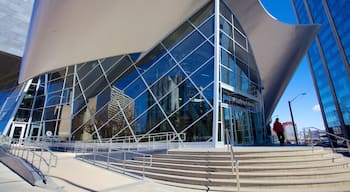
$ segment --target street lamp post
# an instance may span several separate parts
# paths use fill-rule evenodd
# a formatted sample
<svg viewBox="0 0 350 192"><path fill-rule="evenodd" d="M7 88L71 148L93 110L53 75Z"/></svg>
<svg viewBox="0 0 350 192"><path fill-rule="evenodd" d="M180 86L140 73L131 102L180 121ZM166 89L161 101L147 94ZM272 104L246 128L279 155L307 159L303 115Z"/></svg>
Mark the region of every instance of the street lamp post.
<svg viewBox="0 0 350 192"><path fill-rule="evenodd" d="M296 129L294 119L292 110L291 105L291 104L297 97L302 95L306 95L305 91L304 93L301 93L294 97L292 100L288 101L289 108L291 116L292 122L294 133L296 144L298 144L297 132Z"/></svg>

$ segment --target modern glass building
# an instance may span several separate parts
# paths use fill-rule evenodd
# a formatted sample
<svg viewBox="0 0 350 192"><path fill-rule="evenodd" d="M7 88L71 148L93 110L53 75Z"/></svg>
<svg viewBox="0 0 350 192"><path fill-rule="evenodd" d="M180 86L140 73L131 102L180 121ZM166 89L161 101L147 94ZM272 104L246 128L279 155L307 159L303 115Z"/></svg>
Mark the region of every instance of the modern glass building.
<svg viewBox="0 0 350 192"><path fill-rule="evenodd" d="M350 138L350 64L350 21L346 18L349 18L350 1L323 0L321 1L293 0L294 8L299 24L321 24L322 26L315 40L308 51L308 58L312 75L320 104L325 126L328 131L345 136L346 138Z"/></svg>
<svg viewBox="0 0 350 192"><path fill-rule="evenodd" d="M81 30L81 26L70 26L69 22L78 22L74 2L53 5L44 1L37 1L34 8L29 37L22 63L19 80L19 85L1 92L3 103L0 113L1 128L4 134L17 138L57 137L64 141L89 140L101 141L108 139L129 136L140 142L150 134L172 132L172 140L193 143L207 143L218 146L224 143L225 129L230 135L235 144L260 144L264 142L266 117L270 116L280 96L318 28L314 26L293 26L281 24L269 16L257 0L251 4L240 0L230 1L223 0L197 1L181 4L181 9L187 13L174 12L176 24L164 31L163 26L135 31L131 30L134 25L122 19L114 21L120 30L109 34L112 23L101 23L107 32L101 37L98 29L92 29L88 24L90 32L73 37L74 30ZM50 9L57 10L59 6L72 6L72 12L59 15L50 15ZM149 24L156 23L169 22L171 11L163 18L156 15ZM78 9L83 13L87 12L91 18L104 17L105 10L98 13ZM109 1L104 4L96 4L94 8L115 6L116 1ZM103 40L107 36L110 41L99 47L92 37ZM271 70L282 70L285 74L271 78L269 74ZM281 41L267 44L275 35L286 36ZM122 29L131 34L136 33L144 38L117 35L123 34ZM174 3L174 10L181 2L166 1L164 9ZM152 42L153 34L160 31L164 34ZM71 19L60 28L60 20L65 20L69 15ZM133 1L122 5L117 3L118 6L137 6ZM147 8L162 6L151 1ZM289 43L294 39L303 38L304 42ZM123 44L126 37L134 47L128 48L129 44ZM142 24L142 12L135 16ZM290 45L289 52L280 49L286 45ZM114 37L119 38L117 45L112 42ZM257 13L262 16L258 19L252 17ZM51 23L40 18L52 18ZM74 52L76 45L82 52ZM108 52L116 47L111 56ZM264 38L262 34L272 32ZM152 10L146 10L149 17ZM79 45L71 44L70 39ZM287 60L293 54L293 59ZM75 62L86 59L82 62Z"/></svg>

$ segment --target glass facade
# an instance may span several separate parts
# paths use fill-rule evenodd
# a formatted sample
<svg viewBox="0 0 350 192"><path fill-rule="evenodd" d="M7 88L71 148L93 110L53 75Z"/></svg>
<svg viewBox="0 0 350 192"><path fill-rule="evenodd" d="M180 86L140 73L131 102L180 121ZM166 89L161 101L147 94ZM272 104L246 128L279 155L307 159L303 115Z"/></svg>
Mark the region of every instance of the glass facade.
<svg viewBox="0 0 350 192"><path fill-rule="evenodd" d="M17 123L25 124L27 128L25 132L26 137L47 136L59 137L65 140L100 140L125 136L147 135L152 133L171 132L175 133L173 140L180 139L180 134L185 134L187 139L183 142L203 142L212 141L213 135L213 125L220 123L219 129L227 129L231 131L236 144L250 144L262 142L263 113L261 91L261 82L254 58L247 37L234 14L224 3L220 3L220 31L215 31L214 26L214 1L211 1L146 53L136 53L109 57L70 66L42 75L31 80L25 90L11 125L6 126L6 134L11 135L11 126ZM214 65L219 65L220 79L220 88L219 103L220 109L229 110L229 115L220 111L220 115L230 118L228 125L221 120L225 118L220 116L219 122L213 122L214 104ZM216 48L221 50L220 63L215 63L214 52ZM214 37L218 32L220 36L220 47L214 47Z"/></svg>
<svg viewBox="0 0 350 192"><path fill-rule="evenodd" d="M350 23L346 18L350 16L347 10L350 8L350 1L344 1L328 0L320 2L314 1L293 0L294 7L299 23L306 24L310 23L315 24L323 24L320 31L308 52L309 63L311 67L316 89L318 94L326 126L329 130L345 136L349 138L350 134L350 71L349 62L350 40L348 33L350 32Z"/></svg>

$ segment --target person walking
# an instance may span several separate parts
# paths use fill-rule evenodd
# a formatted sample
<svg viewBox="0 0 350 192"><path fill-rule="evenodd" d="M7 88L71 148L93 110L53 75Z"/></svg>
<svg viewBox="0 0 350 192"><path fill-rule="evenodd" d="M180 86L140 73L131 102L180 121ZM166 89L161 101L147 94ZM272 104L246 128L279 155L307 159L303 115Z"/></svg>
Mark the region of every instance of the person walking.
<svg viewBox="0 0 350 192"><path fill-rule="evenodd" d="M273 126L273 131L276 133L279 140L281 146L285 145L284 144L285 137L284 134L284 130L283 125L279 122L279 118L276 118Z"/></svg>

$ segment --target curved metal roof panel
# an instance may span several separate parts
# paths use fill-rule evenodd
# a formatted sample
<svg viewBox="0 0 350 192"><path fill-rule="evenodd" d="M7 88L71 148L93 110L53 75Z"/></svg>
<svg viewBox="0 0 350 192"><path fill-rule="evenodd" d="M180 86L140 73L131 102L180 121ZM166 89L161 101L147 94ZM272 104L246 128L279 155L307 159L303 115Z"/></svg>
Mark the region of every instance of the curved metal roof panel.
<svg viewBox="0 0 350 192"><path fill-rule="evenodd" d="M246 33L254 54L264 89L263 88L264 105L265 115L267 119L271 117L273 111L296 69L312 41L315 37L320 27L317 25L292 25L279 22L266 11L259 1L255 0L226 0L227 4L231 7L233 11L238 18L242 27Z"/></svg>
<svg viewBox="0 0 350 192"><path fill-rule="evenodd" d="M121 54L146 51L156 44L196 11L208 2L209 0L115 0L104 0L103 2L94 0L37 0L35 4L31 24L21 68L19 81L22 82L40 74L69 65L75 64L90 60ZM290 25L281 23L266 12L258 0L225 0L239 20L251 44L264 88L263 92L266 118L270 117L279 99L311 42L319 29L319 26L301 25Z"/></svg>
<svg viewBox="0 0 350 192"><path fill-rule="evenodd" d="M40 74L62 67L87 61L122 54L146 51L171 32L186 19L210 0L105 0L101 1L93 0L37 0L34 5L32 18L25 49L21 69L19 81L22 82Z"/></svg>

